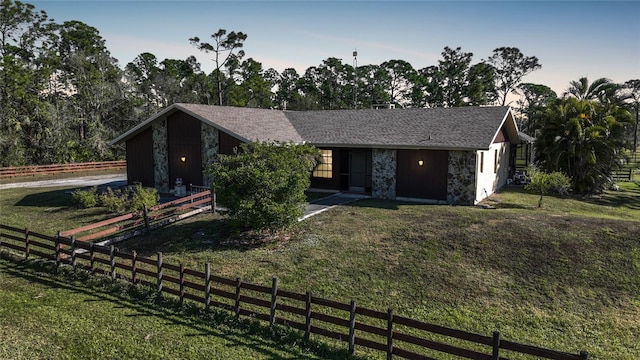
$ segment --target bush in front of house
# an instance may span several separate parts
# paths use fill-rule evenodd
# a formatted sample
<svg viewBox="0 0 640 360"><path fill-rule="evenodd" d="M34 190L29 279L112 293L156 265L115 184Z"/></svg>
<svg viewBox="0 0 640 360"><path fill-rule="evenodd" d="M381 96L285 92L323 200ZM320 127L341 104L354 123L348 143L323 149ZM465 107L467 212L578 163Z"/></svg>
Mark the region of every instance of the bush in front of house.
<svg viewBox="0 0 640 360"><path fill-rule="evenodd" d="M93 187L92 189L88 190L77 190L73 191L71 195L72 199L72 203L75 207L84 209L88 208L92 208L100 205L100 197L97 191L97 187Z"/></svg>
<svg viewBox="0 0 640 360"><path fill-rule="evenodd" d="M155 188L144 188L140 185L135 185L137 186L127 188L123 190L112 191L109 187L105 196L103 193L103 204L110 211L116 213L126 213L143 210L144 206L148 208L155 206L158 202L159 196Z"/></svg>
<svg viewBox="0 0 640 360"><path fill-rule="evenodd" d="M529 168L528 181L524 189L534 193L541 194L538 203L538 208L542 207L543 197L549 193L561 195L567 195L571 186L571 179L562 172L552 172L548 173L540 170L533 166Z"/></svg>
<svg viewBox="0 0 640 360"><path fill-rule="evenodd" d="M319 150L309 145L298 145L290 143L251 142L242 144L235 155L220 155L208 171L213 175L214 180L213 189L216 193L218 201L228 208L229 223L232 227L248 230L276 232L285 229L295 223L303 213L306 198L304 191L310 186L310 175L317 162Z"/></svg>
<svg viewBox="0 0 640 360"><path fill-rule="evenodd" d="M159 196L156 189L152 188L144 188L140 185L135 185L137 186L127 188L123 190L113 190L109 188L100 196L101 204L110 212L118 214L139 211L143 209L145 205L150 208L158 204Z"/></svg>

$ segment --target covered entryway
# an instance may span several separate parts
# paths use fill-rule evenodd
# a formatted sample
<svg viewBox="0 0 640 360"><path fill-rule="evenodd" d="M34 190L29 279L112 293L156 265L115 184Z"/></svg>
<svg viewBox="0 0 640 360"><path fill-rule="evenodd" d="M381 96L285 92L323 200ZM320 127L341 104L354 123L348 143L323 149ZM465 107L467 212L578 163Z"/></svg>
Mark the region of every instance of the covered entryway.
<svg viewBox="0 0 640 360"><path fill-rule="evenodd" d="M444 150L397 150L397 165L396 196L401 197L435 200L447 200L448 155L448 151Z"/></svg>
<svg viewBox="0 0 640 360"><path fill-rule="evenodd" d="M354 149L349 151L349 192L370 193L371 191L372 157L372 153L370 149Z"/></svg>

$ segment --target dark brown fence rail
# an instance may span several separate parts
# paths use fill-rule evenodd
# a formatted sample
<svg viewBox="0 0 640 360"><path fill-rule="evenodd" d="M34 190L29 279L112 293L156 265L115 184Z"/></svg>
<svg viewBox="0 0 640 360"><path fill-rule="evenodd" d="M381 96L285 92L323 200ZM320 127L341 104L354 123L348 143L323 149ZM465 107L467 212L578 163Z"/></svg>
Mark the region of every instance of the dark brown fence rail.
<svg viewBox="0 0 640 360"><path fill-rule="evenodd" d="M194 215L210 209L213 205L210 189L202 192L187 196L140 211L119 216L91 224L68 230L61 231L59 235L65 237L73 236L80 241L90 241L98 239L105 239L105 237L116 234L120 234L110 239L114 241L121 241L129 238L152 230L165 225Z"/></svg>
<svg viewBox="0 0 640 360"><path fill-rule="evenodd" d="M613 180L618 181L631 181L633 178L633 169L629 168L629 169L618 170L613 172L611 175Z"/></svg>
<svg viewBox="0 0 640 360"><path fill-rule="evenodd" d="M126 169L126 161L122 160L123 161L110 161L98 162L78 163L47 165L41 165L14 167L4 167L0 168L0 178L5 178L22 176L51 175L65 173L70 173L87 171L121 169Z"/></svg>
<svg viewBox="0 0 640 360"><path fill-rule="evenodd" d="M313 334L346 342L350 353L354 353L357 346L384 352L389 360L394 356L409 359L434 359L440 354L450 354L461 358L490 360L505 359L500 351L506 351L510 354L525 354L533 357L557 360L587 360L589 355L585 352L576 354L557 351L501 339L500 332L495 332L490 336L463 331L415 320L397 315L390 309L384 312L360 307L353 301L347 304L314 296L309 292L302 294L279 289L278 279L274 277L270 287L242 282L240 278L230 279L211 274L210 263L205 264L203 271L189 269L182 265L163 263L162 253L158 253L155 259L138 256L136 252L128 253L119 251L112 246L102 246L61 236L53 237L0 224L0 251L9 250L23 254L27 259L33 256L54 260L57 266L64 264L94 272L107 274L114 280L119 278L153 287L160 294L169 294L176 297L182 302L186 299L203 304L206 309L214 306L231 311L237 316L246 316L267 322L272 326L278 324L301 330L307 340Z"/></svg>

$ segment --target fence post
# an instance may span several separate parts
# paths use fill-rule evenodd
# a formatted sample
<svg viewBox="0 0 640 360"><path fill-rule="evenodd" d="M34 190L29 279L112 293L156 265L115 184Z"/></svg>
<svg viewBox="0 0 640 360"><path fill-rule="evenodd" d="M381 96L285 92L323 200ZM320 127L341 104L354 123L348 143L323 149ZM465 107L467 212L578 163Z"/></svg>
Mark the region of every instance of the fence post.
<svg viewBox="0 0 640 360"><path fill-rule="evenodd" d="M55 255L56 269L59 268L60 264L60 233L59 230L55 238Z"/></svg>
<svg viewBox="0 0 640 360"><path fill-rule="evenodd" d="M184 264L180 263L179 266L179 285L180 299L180 303L182 304L184 300Z"/></svg>
<svg viewBox="0 0 640 360"><path fill-rule="evenodd" d="M150 232L150 228L148 214L148 210L146 204L143 204L143 213L145 225L146 231L148 233Z"/></svg>
<svg viewBox="0 0 640 360"><path fill-rule="evenodd" d="M210 278L210 264L208 261L205 265L205 310L209 312L210 300L211 281Z"/></svg>
<svg viewBox="0 0 640 360"><path fill-rule="evenodd" d="M111 245L110 248L110 269L112 281L115 281L116 279L116 275L115 256L115 249L113 245Z"/></svg>
<svg viewBox="0 0 640 360"><path fill-rule="evenodd" d="M212 206L213 214L216 214L216 193L214 192L212 192Z"/></svg>
<svg viewBox="0 0 640 360"><path fill-rule="evenodd" d="M241 281L240 277L236 277L236 283L235 302L235 312L236 318L239 318L240 314L240 295L241 285Z"/></svg>
<svg viewBox="0 0 640 360"><path fill-rule="evenodd" d="M134 249L134 251L132 251L132 275L131 282L134 283L136 282L137 278L137 253Z"/></svg>
<svg viewBox="0 0 640 360"><path fill-rule="evenodd" d="M387 315L387 360L392 360L393 350L393 312L391 308L388 308Z"/></svg>
<svg viewBox="0 0 640 360"><path fill-rule="evenodd" d="M278 279L275 275L272 279L271 305L270 308L270 318L269 325L272 329L275 323L275 318L277 299L278 283Z"/></svg>
<svg viewBox="0 0 640 360"><path fill-rule="evenodd" d="M356 305L354 300L351 300L350 305L349 331L349 344L348 348L349 354L353 355L355 351L355 319Z"/></svg>
<svg viewBox="0 0 640 360"><path fill-rule="evenodd" d="M75 272L76 269L76 240L75 236L71 236L71 261L72 267Z"/></svg>
<svg viewBox="0 0 640 360"><path fill-rule="evenodd" d="M307 342L308 341L310 337L311 327L311 296L312 298L311 292L307 291L306 293L305 314L305 331L304 338Z"/></svg>
<svg viewBox="0 0 640 360"><path fill-rule="evenodd" d="M29 231L26 227L25 230L25 259L28 259L30 252L30 248Z"/></svg>
<svg viewBox="0 0 640 360"><path fill-rule="evenodd" d="M580 360L588 360L588 352L585 351L581 351L579 355L580 356Z"/></svg>
<svg viewBox="0 0 640 360"><path fill-rule="evenodd" d="M492 351L492 360L499 360L500 337L500 333L498 331L494 331L493 333L492 346L493 350Z"/></svg>
<svg viewBox="0 0 640 360"><path fill-rule="evenodd" d="M157 289L158 295L161 295L163 286L162 283L163 274L162 261L163 263L162 256L162 252L158 252L157 255Z"/></svg>
<svg viewBox="0 0 640 360"><path fill-rule="evenodd" d="M90 269L92 273L95 272L95 256L94 247L94 243L90 243L90 250L89 248L90 254Z"/></svg>

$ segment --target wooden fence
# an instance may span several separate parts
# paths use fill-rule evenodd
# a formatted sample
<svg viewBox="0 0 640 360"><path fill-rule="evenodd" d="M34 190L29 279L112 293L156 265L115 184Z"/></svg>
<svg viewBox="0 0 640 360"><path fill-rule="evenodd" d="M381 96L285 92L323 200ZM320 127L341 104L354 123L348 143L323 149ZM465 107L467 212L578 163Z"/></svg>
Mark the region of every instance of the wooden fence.
<svg viewBox="0 0 640 360"><path fill-rule="evenodd" d="M50 175L55 174L102 170L126 169L126 161L122 160L120 161L110 161L98 162L78 163L47 165L21 166L22 167L6 167L0 168L0 178L5 178L21 176Z"/></svg>
<svg viewBox="0 0 640 360"><path fill-rule="evenodd" d="M112 246L102 246L60 236L52 237L0 224L0 250L9 249L22 253L26 259L34 256L55 260L57 266L66 263L73 267L106 274L114 280L118 278L153 287L160 295L169 294L177 297L182 303L185 299L202 304L207 310L212 306L232 311L236 317L246 316L267 322L271 326L278 324L301 330L307 340L312 334L346 342L350 353L354 353L357 346L385 353L388 360L394 356L409 359L432 359L444 353L463 358L492 360L505 359L505 355L525 354L540 358L560 360L587 360L589 355L585 352L575 354L546 349L502 339L498 331L489 336L463 331L414 320L394 313L391 309L380 311L357 306L355 302L343 303L313 296L311 292L299 293L279 289L277 277L272 278L271 287L242 282L240 278L232 279L212 275L210 263L205 264L203 271L188 269L182 264L164 263L162 253L157 253L155 258L138 256L136 252L121 252Z"/></svg>
<svg viewBox="0 0 640 360"><path fill-rule="evenodd" d="M630 169L625 169L614 171L611 175L613 180L618 181L631 181L633 178L633 169L629 168Z"/></svg>
<svg viewBox="0 0 640 360"><path fill-rule="evenodd" d="M118 236L111 238L111 242L122 241L168 224L197 214L210 209L214 206L212 199L210 189L194 194L165 203L140 211L127 214L69 230L61 231L59 235L65 237L73 236L80 241L90 241L107 237L107 236L120 233Z"/></svg>

